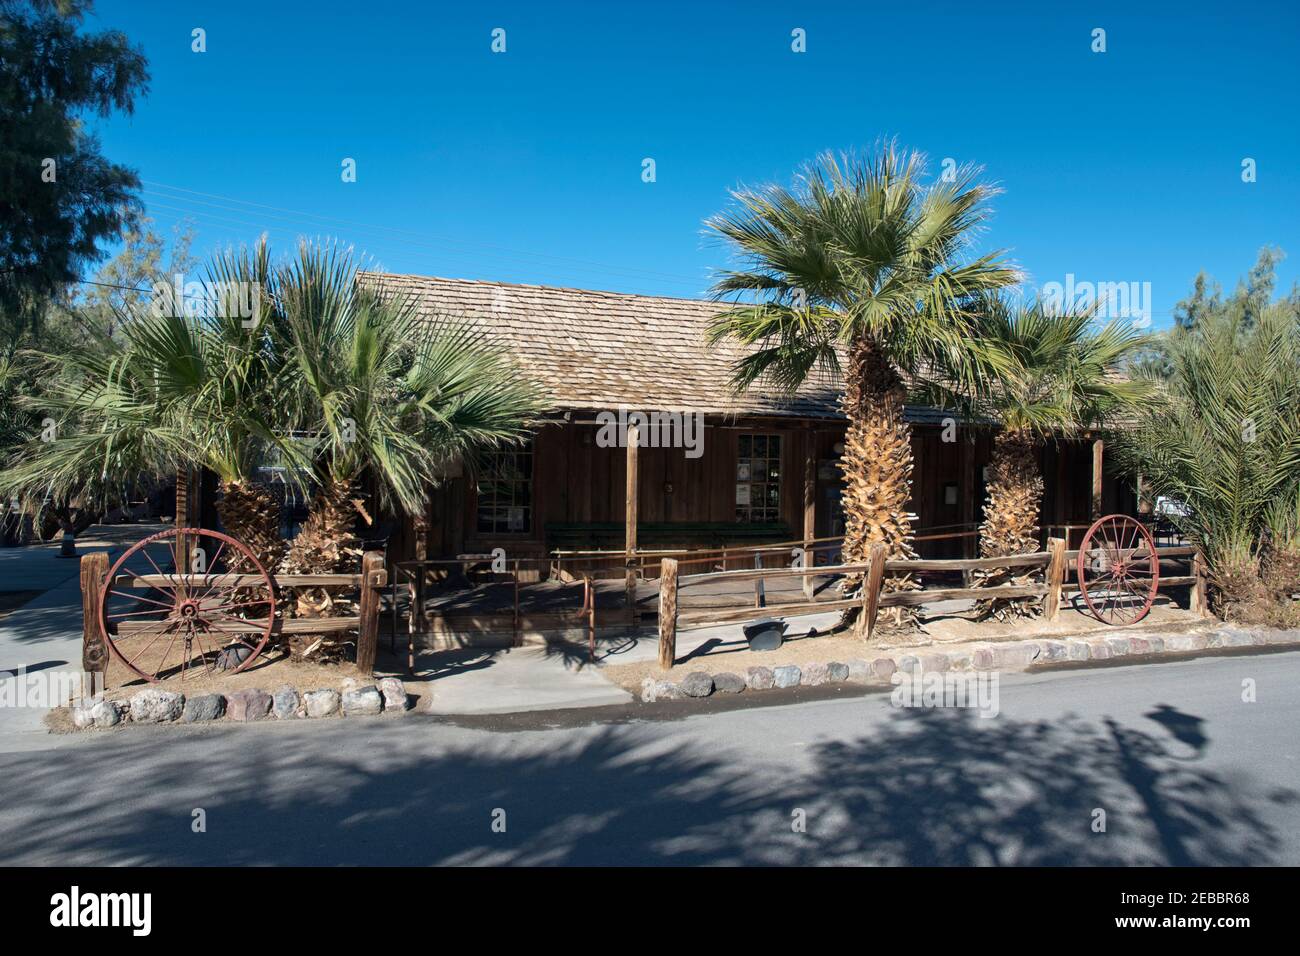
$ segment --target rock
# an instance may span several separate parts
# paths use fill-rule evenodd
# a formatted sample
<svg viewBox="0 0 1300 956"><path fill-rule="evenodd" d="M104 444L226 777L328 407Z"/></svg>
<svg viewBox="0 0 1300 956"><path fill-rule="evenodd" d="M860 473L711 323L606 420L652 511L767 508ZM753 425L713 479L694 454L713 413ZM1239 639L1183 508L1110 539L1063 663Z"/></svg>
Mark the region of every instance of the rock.
<svg viewBox="0 0 1300 956"><path fill-rule="evenodd" d="M338 691L331 689L321 689L304 693L304 707L308 718L319 718L331 716L338 713L340 706L340 695Z"/></svg>
<svg viewBox="0 0 1300 956"><path fill-rule="evenodd" d="M1171 634L1163 636L1164 650L1174 652L1180 652L1202 650L1208 646L1207 634Z"/></svg>
<svg viewBox="0 0 1300 956"><path fill-rule="evenodd" d="M857 683L869 683L872 679L872 671L870 662L863 659L850 659L847 663L847 667L848 673L847 680Z"/></svg>
<svg viewBox="0 0 1300 956"><path fill-rule="evenodd" d="M273 703L271 695L259 689L244 689L226 694L226 714L229 719L237 721L252 721L262 719L270 713Z"/></svg>
<svg viewBox="0 0 1300 956"><path fill-rule="evenodd" d="M182 718L182 722L200 722L216 720L222 717L225 711L225 698L219 694L208 694L188 698L185 704Z"/></svg>
<svg viewBox="0 0 1300 956"><path fill-rule="evenodd" d="M747 687L752 690L762 690L771 689L774 684L774 675L771 668L764 666L756 666L747 668L746 677Z"/></svg>
<svg viewBox="0 0 1300 956"><path fill-rule="evenodd" d="M969 651L944 649L935 653L946 660L946 670L950 671L957 670L969 670L972 666L972 655Z"/></svg>
<svg viewBox="0 0 1300 956"><path fill-rule="evenodd" d="M92 698L75 702L71 709L74 726L81 730L92 727L103 728L117 725L122 719L121 710L115 701L99 698Z"/></svg>
<svg viewBox="0 0 1300 956"><path fill-rule="evenodd" d="M1144 639L1148 642L1150 653L1158 654L1163 653L1165 649L1163 636L1152 635Z"/></svg>
<svg viewBox="0 0 1300 956"><path fill-rule="evenodd" d="M1148 654L1152 651L1150 643L1146 638L1136 636L1129 638L1129 653L1136 655L1143 654Z"/></svg>
<svg viewBox="0 0 1300 956"><path fill-rule="evenodd" d="M246 661L252 655L252 648L242 644L235 644L220 651L214 664L215 669L221 671L235 670Z"/></svg>
<svg viewBox="0 0 1300 956"><path fill-rule="evenodd" d="M997 667L1001 669L1017 669L1026 667L1041 660L1043 652L1041 644L1036 641L1022 640L1003 643L994 646L994 655Z"/></svg>
<svg viewBox="0 0 1300 956"><path fill-rule="evenodd" d="M640 698L643 703L654 703L657 698L656 692L657 682L654 677L647 676L643 680L641 686Z"/></svg>
<svg viewBox="0 0 1300 956"><path fill-rule="evenodd" d="M1265 633L1265 639L1268 644L1286 644L1300 642L1300 629L1271 629Z"/></svg>
<svg viewBox="0 0 1300 956"><path fill-rule="evenodd" d="M1067 659L1071 661L1085 661L1089 659L1090 655L1090 646L1088 642L1077 638L1066 639L1067 651Z"/></svg>
<svg viewBox="0 0 1300 956"><path fill-rule="evenodd" d="M878 680L888 681L896 670L897 666L892 658L881 657L874 660L871 665L873 676Z"/></svg>
<svg viewBox="0 0 1300 956"><path fill-rule="evenodd" d="M849 680L849 669L847 664L839 662L833 661L827 663L828 676L830 681L835 682L843 682Z"/></svg>
<svg viewBox="0 0 1300 956"><path fill-rule="evenodd" d="M356 678L349 677L342 680L340 687L340 694L365 686Z"/></svg>
<svg viewBox="0 0 1300 956"><path fill-rule="evenodd" d="M1103 660L1110 659L1112 655L1110 645L1103 639L1096 642L1089 642L1090 646L1090 660Z"/></svg>
<svg viewBox="0 0 1300 956"><path fill-rule="evenodd" d="M654 694L656 700L682 700L685 696L677 683L662 680L658 680L655 685Z"/></svg>
<svg viewBox="0 0 1300 956"><path fill-rule="evenodd" d="M829 681L829 667L823 663L809 663L802 666L799 682L805 686L818 686Z"/></svg>
<svg viewBox="0 0 1300 956"><path fill-rule="evenodd" d="M403 682L399 679L394 677L382 678L378 683L378 688L383 698L384 712L404 713L408 705L408 697Z"/></svg>
<svg viewBox="0 0 1300 956"><path fill-rule="evenodd" d="M1209 634L1209 647L1234 647L1250 646L1264 642L1263 633L1231 626L1224 626Z"/></svg>
<svg viewBox="0 0 1300 956"><path fill-rule="evenodd" d="M183 694L154 689L140 691L130 699L129 708L131 720L140 723L173 722L181 716L184 704Z"/></svg>
<svg viewBox="0 0 1300 956"><path fill-rule="evenodd" d="M1131 638L1120 636L1114 636L1105 638L1105 643L1109 647L1112 658L1128 655L1131 651Z"/></svg>
<svg viewBox="0 0 1300 956"><path fill-rule="evenodd" d="M994 649L989 646L984 646L974 649L972 660L974 669L983 671L995 669L998 665Z"/></svg>
<svg viewBox="0 0 1300 956"><path fill-rule="evenodd" d="M300 716L301 699L298 693L292 686L283 685L274 691L272 709L277 719L294 719Z"/></svg>
<svg viewBox="0 0 1300 956"><path fill-rule="evenodd" d="M802 674L800 667L793 665L784 665L773 668L773 686L777 688L786 688L800 685Z"/></svg>
<svg viewBox="0 0 1300 956"><path fill-rule="evenodd" d="M919 656L920 664L920 669L922 673L943 673L949 669L950 663L948 656L943 653L924 653Z"/></svg>
<svg viewBox="0 0 1300 956"><path fill-rule="evenodd" d="M746 688L746 680L737 674L729 672L722 672L713 676L713 684L715 692L726 694L742 693Z"/></svg>
<svg viewBox="0 0 1300 956"><path fill-rule="evenodd" d="M341 696L341 708L344 716L358 716L377 715L383 712L383 699L377 688L371 685L345 690Z"/></svg>
<svg viewBox="0 0 1300 956"><path fill-rule="evenodd" d="M707 673L696 671L688 674L678 685L684 695L695 698L708 697L714 690L714 682L712 676Z"/></svg>
<svg viewBox="0 0 1300 956"><path fill-rule="evenodd" d="M920 668L920 659L915 655L904 655L897 660L896 665L897 670L907 673L912 673Z"/></svg>
<svg viewBox="0 0 1300 956"><path fill-rule="evenodd" d="M1055 662L1068 660L1069 648L1065 641L1061 640L1044 640L1039 642L1042 649L1042 655L1041 660L1048 662Z"/></svg>

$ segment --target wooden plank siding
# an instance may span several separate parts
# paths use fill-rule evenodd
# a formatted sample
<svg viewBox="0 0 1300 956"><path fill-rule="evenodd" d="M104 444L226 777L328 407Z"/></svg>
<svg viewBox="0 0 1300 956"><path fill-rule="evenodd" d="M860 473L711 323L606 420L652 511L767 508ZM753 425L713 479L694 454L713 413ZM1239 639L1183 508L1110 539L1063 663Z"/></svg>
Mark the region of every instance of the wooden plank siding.
<svg viewBox="0 0 1300 956"><path fill-rule="evenodd" d="M638 470L639 524L733 523L735 519L735 479L739 436L743 433L780 435L782 441L780 515L793 540L802 537L804 521L804 475L808 456L815 458L817 535L828 534L828 502L834 502L838 482L836 445L843 440L844 426L831 421L710 421L704 429L702 457L686 458L683 448L640 448ZM547 524L622 523L625 511L626 449L597 446L598 425L563 421L545 426L534 438L532 527L526 534L478 534L475 485L471 475L448 480L430 493L428 548L430 558L504 547L513 557L542 556L548 552ZM965 464L960 428L957 441L944 442L942 425L913 425L914 470L911 506L918 531L982 518L985 491L983 473L992 456L992 433L982 428L969 448L974 467ZM1081 522L1090 511L1091 440L1047 441L1041 453L1044 483L1043 523ZM1133 513L1137 500L1129 484L1106 469L1102 499L1107 510ZM952 558L974 553L975 538L918 542L917 555L926 558ZM395 551L405 558L414 552L413 533L406 527L392 540ZM957 502L945 503L943 490L948 483L957 485Z"/></svg>

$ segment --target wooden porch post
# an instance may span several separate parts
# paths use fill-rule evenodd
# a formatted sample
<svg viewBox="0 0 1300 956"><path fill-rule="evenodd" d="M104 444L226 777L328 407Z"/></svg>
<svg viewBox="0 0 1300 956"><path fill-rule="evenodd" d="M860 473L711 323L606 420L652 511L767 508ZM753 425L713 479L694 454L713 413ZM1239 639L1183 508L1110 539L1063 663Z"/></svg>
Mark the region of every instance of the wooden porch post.
<svg viewBox="0 0 1300 956"><path fill-rule="evenodd" d="M803 558L805 568L815 564L815 556L812 547L815 536L816 484L816 433L808 430L805 434L805 456L803 502ZM808 601L813 600L813 577L805 575L802 580L803 593Z"/></svg>
<svg viewBox="0 0 1300 956"><path fill-rule="evenodd" d="M638 497L638 460L639 428L633 423L627 430L626 447L626 480L625 547L626 575L625 582L629 621L634 627L637 621L635 553L637 549Z"/></svg>
<svg viewBox="0 0 1300 956"><path fill-rule="evenodd" d="M191 478L194 477L192 468L186 466L176 471L175 511L175 528L185 529L193 526L192 515L194 508L194 497L191 493ZM174 553L174 567L178 573L187 573L190 569L189 537L185 535L177 535ZM197 483L201 491L201 473Z"/></svg>
<svg viewBox="0 0 1300 956"><path fill-rule="evenodd" d="M974 436L968 427L967 434L960 438L961 445L960 450L962 474L961 484L962 496L960 519L963 525L969 525L974 523L976 511L976 461ZM961 538L963 558L972 558L976 555L977 539L974 535ZM970 531L969 527L964 527L963 531ZM964 571L963 580L968 576Z"/></svg>
<svg viewBox="0 0 1300 956"><path fill-rule="evenodd" d="M1104 441L1097 437L1092 444L1092 474L1091 497L1091 517L1095 520L1102 516L1102 496L1104 459Z"/></svg>

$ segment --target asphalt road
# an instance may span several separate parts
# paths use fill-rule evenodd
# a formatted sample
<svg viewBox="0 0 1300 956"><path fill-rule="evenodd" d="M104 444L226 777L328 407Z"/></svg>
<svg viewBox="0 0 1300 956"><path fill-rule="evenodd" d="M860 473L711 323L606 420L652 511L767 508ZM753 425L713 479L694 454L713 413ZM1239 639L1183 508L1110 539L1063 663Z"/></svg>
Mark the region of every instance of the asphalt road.
<svg viewBox="0 0 1300 956"><path fill-rule="evenodd" d="M996 717L983 719L966 709L896 709L885 692L741 709L716 707L689 717L648 704L603 714L597 723L541 717L455 725L422 716L203 728L142 728L69 737L52 750L0 755L0 864L847 864L1300 864L1300 652L1287 652L1002 677ZM206 832L194 832L199 809Z"/></svg>

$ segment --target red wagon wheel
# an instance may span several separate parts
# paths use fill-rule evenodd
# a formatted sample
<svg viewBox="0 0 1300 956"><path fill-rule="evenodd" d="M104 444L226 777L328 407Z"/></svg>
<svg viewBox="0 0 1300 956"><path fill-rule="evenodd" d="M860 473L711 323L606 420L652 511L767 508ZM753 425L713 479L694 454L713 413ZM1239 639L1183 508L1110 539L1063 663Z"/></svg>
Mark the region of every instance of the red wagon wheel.
<svg viewBox="0 0 1300 956"><path fill-rule="evenodd" d="M153 682L196 668L209 673L216 670L243 671L256 659L270 638L275 618L274 581L246 545L227 535L204 529L173 529L144 538L124 553L110 569L100 600L99 617L102 634L113 655L134 674Z"/></svg>
<svg viewBox="0 0 1300 956"><path fill-rule="evenodd" d="M1098 519L1088 530L1079 549L1076 570L1081 592L1088 608L1098 620L1109 625L1132 624L1144 618L1154 602L1159 582L1159 560L1154 541L1148 529L1134 518L1123 515L1110 515Z"/></svg>

